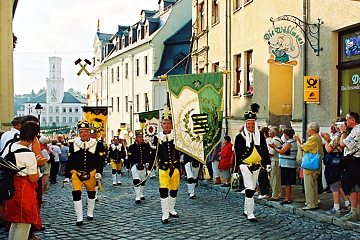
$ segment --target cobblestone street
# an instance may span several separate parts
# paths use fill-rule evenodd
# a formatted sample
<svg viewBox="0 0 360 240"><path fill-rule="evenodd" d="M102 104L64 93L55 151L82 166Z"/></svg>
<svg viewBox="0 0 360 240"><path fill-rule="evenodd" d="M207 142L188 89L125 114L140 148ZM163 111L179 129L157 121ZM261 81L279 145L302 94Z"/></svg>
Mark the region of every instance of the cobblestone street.
<svg viewBox="0 0 360 240"><path fill-rule="evenodd" d="M158 188L158 179L148 179L144 194L147 199L137 206L134 202L134 191L132 185L132 179L125 176L122 180L122 187L115 187L111 185L111 176L109 167L107 165L102 181L105 192L100 194L99 199L96 203L93 222L85 220L82 227L75 226L76 220L71 193L71 185L66 185L63 189L61 185L62 177L58 179L59 183L51 186L51 193L44 196L45 202L42 206L42 218L45 231L36 232L35 236L43 240L58 239L160 239L360 239L359 233L328 224L319 222L267 206L255 204L255 213L258 219L257 223L249 222L242 214L243 198L238 198L231 194L225 199L225 194L202 185L196 188L197 199L188 199L186 181L182 181L177 200L176 209L180 217L179 219L170 219L170 223L165 225L161 223L161 209ZM4 229L0 229L0 239L7 239L7 233ZM85 193L83 193L84 220L86 219Z"/></svg>

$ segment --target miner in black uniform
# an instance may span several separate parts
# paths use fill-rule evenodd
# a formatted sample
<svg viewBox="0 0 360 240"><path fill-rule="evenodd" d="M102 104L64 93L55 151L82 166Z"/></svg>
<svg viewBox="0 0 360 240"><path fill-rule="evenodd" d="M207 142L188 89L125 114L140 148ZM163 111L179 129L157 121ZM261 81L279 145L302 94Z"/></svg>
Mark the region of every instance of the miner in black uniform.
<svg viewBox="0 0 360 240"><path fill-rule="evenodd" d="M121 171L122 169L123 163L126 157L126 151L124 146L120 141L119 137L118 136L114 136L114 143L110 145L109 150L109 157L111 161L112 171L112 181L114 186L119 185L121 185L121 177L122 173Z"/></svg>
<svg viewBox="0 0 360 240"><path fill-rule="evenodd" d="M179 151L175 150L174 139L174 134L172 130L172 121L170 113L165 110L163 120L161 125L163 130L164 131L159 133L159 138L155 137L154 141L154 145L158 147L157 152L159 168L159 180L160 186L159 190L161 199L162 214L162 218L161 222L165 224L169 222L169 215L174 218L180 218L174 208L175 206L178 189L180 182L180 156Z"/></svg>
<svg viewBox="0 0 360 240"><path fill-rule="evenodd" d="M141 200L145 200L143 193L145 185L147 169L151 170L153 163L153 150L148 143L144 142L143 134L143 130L135 130L136 139L135 137L136 142L128 147L128 158L126 162L126 168L131 170L132 173L135 192L135 203L140 204Z"/></svg>
<svg viewBox="0 0 360 240"><path fill-rule="evenodd" d="M100 179L103 168L100 151L101 147L96 139L90 138L89 123L86 121L80 121L78 124L80 138L76 138L70 144L68 162L64 182L68 184L71 175L73 189L72 193L77 220L76 225L80 227L83 223L82 198L81 200L83 184L87 191L88 198L87 201L87 220L93 220L93 214L95 203L95 189L96 179Z"/></svg>
<svg viewBox="0 0 360 240"><path fill-rule="evenodd" d="M185 168L188 184L188 189L189 197L190 199L194 199L196 197L195 194L195 189L198 178L200 167L200 162L198 161L194 158L186 154L184 154L184 160Z"/></svg>
<svg viewBox="0 0 360 240"><path fill-rule="evenodd" d="M270 161L267 146L264 135L259 132L257 125L255 121L257 118L256 114L259 108L258 104L255 103L251 105L251 110L244 113L245 124L244 125L244 130L236 136L234 147L236 155L236 166L235 171L240 170L243 178L245 189L244 213L249 221L256 222L257 220L254 214L254 201L253 196L255 192L256 184L259 174L260 168L270 167Z"/></svg>

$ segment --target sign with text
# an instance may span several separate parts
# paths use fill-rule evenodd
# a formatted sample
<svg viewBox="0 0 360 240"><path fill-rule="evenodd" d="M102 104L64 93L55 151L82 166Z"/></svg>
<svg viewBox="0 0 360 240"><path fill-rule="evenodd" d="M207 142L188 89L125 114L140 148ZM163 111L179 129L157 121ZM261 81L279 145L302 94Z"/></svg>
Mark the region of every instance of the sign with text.
<svg viewBox="0 0 360 240"><path fill-rule="evenodd" d="M304 101L307 102L319 102L320 98L319 95L320 89L319 85L320 81L318 76L304 76Z"/></svg>

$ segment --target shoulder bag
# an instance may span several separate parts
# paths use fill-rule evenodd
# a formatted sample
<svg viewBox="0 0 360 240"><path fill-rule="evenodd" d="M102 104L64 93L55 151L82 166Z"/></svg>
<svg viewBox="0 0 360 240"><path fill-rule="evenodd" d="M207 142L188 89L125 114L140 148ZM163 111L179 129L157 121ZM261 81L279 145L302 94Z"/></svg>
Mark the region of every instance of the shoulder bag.
<svg viewBox="0 0 360 240"><path fill-rule="evenodd" d="M303 158L302 166L300 166L306 170L310 170L315 171L319 170L320 166L321 156L322 155L318 154L318 149L317 136L316 139L316 154L311 153L307 152L305 154Z"/></svg>

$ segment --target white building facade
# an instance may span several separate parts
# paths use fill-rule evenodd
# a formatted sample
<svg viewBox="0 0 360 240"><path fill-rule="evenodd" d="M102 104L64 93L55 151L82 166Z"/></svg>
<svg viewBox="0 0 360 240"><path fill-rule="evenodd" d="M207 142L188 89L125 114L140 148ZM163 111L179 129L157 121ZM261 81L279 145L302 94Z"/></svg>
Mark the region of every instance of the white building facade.
<svg viewBox="0 0 360 240"><path fill-rule="evenodd" d="M34 109L38 103L44 108L40 113L40 123L42 128L50 128L55 129L58 131L68 132L71 127L75 127L77 122L83 118L83 114L82 107L86 105L87 101L84 97L79 96L75 96L68 92L64 92L64 84L65 80L61 77L61 63L62 59L58 57L49 57L49 78L46 79L46 92L36 97L29 100L24 105L23 111L18 111L17 114L19 116L31 114L32 115L38 116L38 112Z"/></svg>
<svg viewBox="0 0 360 240"><path fill-rule="evenodd" d="M88 87L88 106L109 106L109 111L107 129L107 143L116 135L121 124L126 126L126 130L121 131L121 138L128 139L127 131L140 128L138 120L135 113L153 110L162 109L167 101L167 90L166 81L159 81L157 76L155 76L159 69L163 53L165 40L184 27L187 22L191 21L191 0L160 0L158 11L152 11L142 10L140 16L140 20L132 26L123 26L119 25L116 34L108 34L100 33L99 26L95 37L93 47L94 47L93 70L91 73L91 83Z"/></svg>

